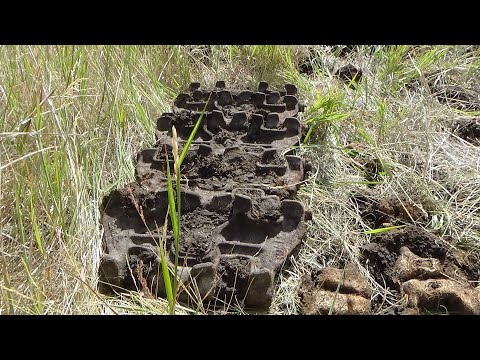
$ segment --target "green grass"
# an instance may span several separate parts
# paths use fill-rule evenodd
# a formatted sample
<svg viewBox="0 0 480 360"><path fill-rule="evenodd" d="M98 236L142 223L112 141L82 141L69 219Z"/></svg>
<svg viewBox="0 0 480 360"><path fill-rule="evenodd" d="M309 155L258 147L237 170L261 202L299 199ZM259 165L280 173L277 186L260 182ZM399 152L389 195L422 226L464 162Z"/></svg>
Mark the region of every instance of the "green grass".
<svg viewBox="0 0 480 360"><path fill-rule="evenodd" d="M0 314L169 313L168 301L133 293L114 299L98 294L96 290L98 266L102 250L102 235L100 206L103 195L134 180L134 156L141 149L154 144L155 119L171 108L174 97L194 80L211 87L217 80L225 80L230 87L255 87L261 79L277 86L287 81L295 82L308 106L301 119L311 125L307 141L298 151L314 163L315 174L302 188L297 197L312 209L313 217L305 244L289 269L280 274L271 313L298 313L298 302L295 290L301 274L309 270L346 260L359 263L359 246L370 240L369 229L348 199L351 191L363 191L369 187L354 159L343 149L351 142L363 143L389 170L379 175L378 196L393 194L408 196L436 215L427 228L454 239L456 244L476 256L480 242L478 223L480 218L478 147L456 140L448 134L451 121L462 114L436 101L426 85L433 75L438 84L456 84L476 90L480 89L480 60L478 49L469 50L468 46L391 46L363 47L341 59L325 46L254 46L1 46L0 52ZM348 63L362 67L364 78L353 91L333 77L334 69ZM309 77L298 72L298 66L311 50L315 53L321 66ZM416 91L405 91L404 84L416 80L420 83ZM377 294L385 294L385 289L375 284ZM179 312L196 312L176 305Z"/></svg>
<svg viewBox="0 0 480 360"><path fill-rule="evenodd" d="M173 274L171 275L166 263L166 251L165 246L159 247L162 265L162 271L169 307L170 314L174 314L176 299L179 293L179 285L178 263L180 247L181 211L181 182L180 184L181 175L180 168L194 138L201 123L210 98L209 98L184 146L180 155L178 154L179 150L179 146L177 134L175 126L172 127L172 146L174 161L175 195L174 193L168 153L165 152L167 168L167 185L169 208L168 207L173 231L175 250L175 257ZM173 281L170 279L172 275ZM173 282L173 287L171 284Z"/></svg>
<svg viewBox="0 0 480 360"><path fill-rule="evenodd" d="M380 228L368 230L364 230L363 233L366 234L380 234L386 232L404 227L406 225L401 225L399 226L392 226Z"/></svg>

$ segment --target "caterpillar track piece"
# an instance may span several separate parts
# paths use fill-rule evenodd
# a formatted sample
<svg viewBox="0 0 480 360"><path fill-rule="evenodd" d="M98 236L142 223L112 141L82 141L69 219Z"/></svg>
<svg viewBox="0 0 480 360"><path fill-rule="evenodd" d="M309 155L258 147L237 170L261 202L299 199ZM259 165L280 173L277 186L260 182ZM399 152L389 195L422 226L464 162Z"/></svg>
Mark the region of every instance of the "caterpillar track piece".
<svg viewBox="0 0 480 360"><path fill-rule="evenodd" d="M297 88L289 83L280 91L270 90L267 83L261 81L257 91L245 90L227 90L224 81L218 81L213 89L202 90L199 83L191 83L188 93L182 93L175 99L172 113L165 113L157 120L156 141L155 147L140 151L137 156L136 181L122 189L113 190L103 201L104 251L99 270L100 281L99 288L104 293L141 289L146 286L154 295L166 297L159 253L160 234L168 209L167 180L167 153L173 171L172 138L172 125L177 129L180 152L205 108L200 126L181 166L181 227L178 276L184 290L180 294L180 300L187 302L193 293L206 304L215 308L233 304L250 308L267 309L271 304L275 276L282 265L299 247L305 234L305 209L299 201L292 200L305 176L305 164L302 158L296 156L292 147L299 144L305 130L297 118L303 107L296 97ZM175 247L170 222L166 235L167 260L171 266L175 260Z"/></svg>

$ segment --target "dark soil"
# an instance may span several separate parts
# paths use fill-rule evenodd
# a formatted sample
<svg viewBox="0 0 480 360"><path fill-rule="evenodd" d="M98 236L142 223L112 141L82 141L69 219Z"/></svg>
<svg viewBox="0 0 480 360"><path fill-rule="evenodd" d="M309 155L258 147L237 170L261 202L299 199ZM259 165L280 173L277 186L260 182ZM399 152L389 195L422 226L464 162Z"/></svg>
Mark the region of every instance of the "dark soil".
<svg viewBox="0 0 480 360"><path fill-rule="evenodd" d="M129 249L128 257L129 269L131 269L131 273L129 272L126 274L125 283L124 283L128 288L142 290L142 279L147 279L151 272L155 271L155 261L158 256L155 252L151 249L140 247L133 247ZM141 269L141 275L139 274Z"/></svg>
<svg viewBox="0 0 480 360"><path fill-rule="evenodd" d="M268 194L275 194L283 198L290 196L291 189L276 189L271 187L289 186L289 182L297 183L302 180L304 175L300 169L296 170L291 168L286 160L278 150L246 146L226 148L223 154L214 153L207 147L199 148L194 146L187 154L181 168L182 179L188 179L185 185L193 190L197 188L202 190L213 191L230 191L239 186L251 186L263 188ZM139 154L136 170L138 179L147 186L154 186L151 184L163 185L167 183L165 175L167 171L165 156L159 155L157 161L152 155L153 151L147 150ZM169 147L170 170L173 174L173 155Z"/></svg>
<svg viewBox="0 0 480 360"><path fill-rule="evenodd" d="M366 180L370 182L377 182L381 180L380 174L385 170L383 165L381 161L375 156L369 153L363 144L357 143L351 143L346 146L348 153L354 160L353 166L357 169L362 172ZM376 184L369 184L369 186L373 186Z"/></svg>
<svg viewBox="0 0 480 360"><path fill-rule="evenodd" d="M308 76L312 74L313 74L314 70L313 63L315 62L317 66L319 65L317 61L317 54L315 50L311 48L307 57L301 64L300 62L298 69L300 73Z"/></svg>
<svg viewBox="0 0 480 360"><path fill-rule="evenodd" d="M218 211L213 212L205 209L198 208L181 216L181 235L180 240L179 263L182 266L186 266L191 267L202 262L211 261L212 255L211 253L214 249L211 239L214 229L228 220L229 207L226 207L224 212ZM170 250L170 260L173 262L175 258L175 248L173 242L173 233L170 232L171 240L172 244Z"/></svg>
<svg viewBox="0 0 480 360"><path fill-rule="evenodd" d="M336 55L343 58L352 53L356 51L357 46L355 45L338 45L332 47L332 52Z"/></svg>
<svg viewBox="0 0 480 360"><path fill-rule="evenodd" d="M299 73L302 74L309 76L313 74L315 69L319 69L321 70L324 66L321 61L319 57L318 59L316 53L312 52L308 58L302 63L299 66Z"/></svg>
<svg viewBox="0 0 480 360"><path fill-rule="evenodd" d="M354 87L352 83L360 83L360 82L362 78L363 74L362 70L358 68L351 64L350 64L343 67L342 67L336 71L335 76L338 78L347 85L351 86L349 87Z"/></svg>
<svg viewBox="0 0 480 360"><path fill-rule="evenodd" d="M220 284L217 297L219 300L228 304L232 302L236 306L235 302L240 302L242 304L246 295L248 287L248 281L250 274L251 262L250 258L238 256L238 257L228 259L224 258L220 260L217 270L221 278Z"/></svg>
<svg viewBox="0 0 480 360"><path fill-rule="evenodd" d="M312 65L312 60L306 60L306 61L301 64L300 63L299 70L300 74L310 75L313 74L314 70L313 63Z"/></svg>
<svg viewBox="0 0 480 360"><path fill-rule="evenodd" d="M434 85L430 84L431 91L436 97L439 102L444 103L451 107L464 111L480 111L480 99L478 93L474 91L462 88L462 87L454 85Z"/></svg>
<svg viewBox="0 0 480 360"><path fill-rule="evenodd" d="M397 225L407 224L426 223L428 219L428 214L422 209L421 205L418 205L409 200L405 197L399 199L395 196L386 197L379 200L376 200L364 194L356 194L351 198L358 208L362 217L372 228L376 228Z"/></svg>
<svg viewBox="0 0 480 360"><path fill-rule="evenodd" d="M453 128L454 131L459 137L468 142L475 145L480 146L480 118L462 118L464 119L459 119L454 123Z"/></svg>

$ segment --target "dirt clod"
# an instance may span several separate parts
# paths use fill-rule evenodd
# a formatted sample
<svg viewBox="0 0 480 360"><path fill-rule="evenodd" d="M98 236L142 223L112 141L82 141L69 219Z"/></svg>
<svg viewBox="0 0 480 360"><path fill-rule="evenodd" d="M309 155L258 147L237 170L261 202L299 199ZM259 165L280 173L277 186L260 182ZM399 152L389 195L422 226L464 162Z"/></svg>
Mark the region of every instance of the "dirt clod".
<svg viewBox="0 0 480 360"><path fill-rule="evenodd" d="M410 312L436 312L441 311L440 307L449 312L455 312L465 314L478 313L478 290L474 290L473 284L479 280L480 270L479 264L469 259L463 252L452 247L449 243L426 231L416 226L408 226L401 229L389 231L373 238L371 243L365 246L362 250L365 265L377 282L390 288L398 294L399 299L408 295Z"/></svg>
<svg viewBox="0 0 480 360"><path fill-rule="evenodd" d="M305 304L302 309L302 314L307 315L326 315L330 314L341 315L365 315L370 313L370 301L361 296L353 294L342 294L329 291L319 290L314 293L310 298L306 297Z"/></svg>
<svg viewBox="0 0 480 360"><path fill-rule="evenodd" d="M400 248L400 254L393 269L395 276L399 282L404 282L414 278L420 279L437 278L442 277L442 267L440 261L434 258L423 258L416 255L409 250L407 246Z"/></svg>
<svg viewBox="0 0 480 360"><path fill-rule="evenodd" d="M342 67L336 71L335 76L337 77L343 82L351 87L353 87L353 83L360 83L360 82L362 78L363 74L362 70L358 68L351 64Z"/></svg>
<svg viewBox="0 0 480 360"><path fill-rule="evenodd" d="M453 128L454 132L462 139L475 145L480 146L480 118L463 118L458 120L454 123Z"/></svg>
<svg viewBox="0 0 480 360"><path fill-rule="evenodd" d="M301 280L299 291L301 302L301 313L307 315L316 314L325 315L330 313L342 315L345 314L366 314L370 313L371 307L370 300L371 290L370 286L364 277L359 274L357 267L350 265L344 269L330 268L322 269L316 273L304 275Z"/></svg>
<svg viewBox="0 0 480 360"><path fill-rule="evenodd" d="M361 216L372 228L376 228L397 225L408 224L425 223L428 219L428 213L425 211L420 203L416 203L406 197L388 196L376 200L372 197L365 194L355 194L352 199L354 203L358 206Z"/></svg>
<svg viewBox="0 0 480 360"><path fill-rule="evenodd" d="M480 98L478 94L474 91L462 88L462 87L454 85L434 85L430 84L431 91L436 97L438 101L447 105L454 108L464 111L476 111L480 110Z"/></svg>
<svg viewBox="0 0 480 360"><path fill-rule="evenodd" d="M357 46L355 45L337 45L332 47L332 52L340 57L345 57L350 54L356 51L357 50Z"/></svg>
<svg viewBox="0 0 480 360"><path fill-rule="evenodd" d="M412 279L402 284L402 292L408 296L408 308L417 309L419 313L444 313L468 315L480 315L480 291L470 286L466 286L449 279L432 279L424 280Z"/></svg>

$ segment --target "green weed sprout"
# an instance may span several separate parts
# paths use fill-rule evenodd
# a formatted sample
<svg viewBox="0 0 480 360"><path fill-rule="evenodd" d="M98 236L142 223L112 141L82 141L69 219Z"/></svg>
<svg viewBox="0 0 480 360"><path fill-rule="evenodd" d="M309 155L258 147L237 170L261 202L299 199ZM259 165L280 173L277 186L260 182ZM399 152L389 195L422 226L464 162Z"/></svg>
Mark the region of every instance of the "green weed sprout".
<svg viewBox="0 0 480 360"><path fill-rule="evenodd" d="M179 283L178 278L178 261L180 245L181 200L181 189L180 182L181 176L180 167L195 136L203 118L207 106L210 99L210 95L196 123L194 128L186 142L180 155L178 149L178 136L175 126L172 126L172 149L174 161L175 193L173 189L173 184L168 155L166 152L167 176L167 186L169 209L170 219L171 219L175 250L175 256L173 274L173 279L171 279L171 275L166 263L166 250L163 244L159 247L162 266L162 271L169 307L170 314L174 314L176 299L178 292Z"/></svg>

